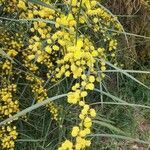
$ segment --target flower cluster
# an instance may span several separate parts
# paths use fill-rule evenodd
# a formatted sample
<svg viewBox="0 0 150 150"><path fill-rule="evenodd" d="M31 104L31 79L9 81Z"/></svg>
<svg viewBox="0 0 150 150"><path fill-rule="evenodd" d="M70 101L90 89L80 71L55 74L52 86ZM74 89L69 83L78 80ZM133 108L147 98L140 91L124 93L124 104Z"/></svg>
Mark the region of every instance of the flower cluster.
<svg viewBox="0 0 150 150"><path fill-rule="evenodd" d="M59 0L64 5L57 5L57 1L54 5L52 0L42 0L40 5L23 0L0 0L0 7L2 7L4 13L13 15L18 14L17 17L23 21L22 23L30 23L30 27L20 35L15 31L5 31L0 34L1 37L0 42L0 48L2 48L4 54L0 55L2 59L0 63L0 70L3 77L2 80L5 84L0 90L0 112L2 120L19 111L19 104L13 95L16 91L16 81L18 76L23 79L25 83L30 83L32 94L36 102L41 102L47 98L49 94L48 93L47 84L52 84L59 81L64 77L76 80L67 96L67 102L72 105L79 107L80 112L79 116L79 120L77 124L73 125L70 136L71 140L67 139L60 145L59 150L80 150L85 149L91 145L91 140L86 137L92 132L92 121L96 116L96 111L87 104L86 97L88 96L89 92L94 90L95 84L96 82L100 82L105 76L106 65L105 61L110 60L116 61L116 55L117 41L115 38L116 34L107 29L121 30L121 27L113 16L103 8L99 2L95 0ZM0 135L2 146L2 148L6 148L12 150L14 147L14 141L17 137L16 127L11 125L3 126ZM54 103L52 102L46 105L47 109L51 112L53 119L58 120L59 107ZM21 65L19 68L20 72L16 72L15 69L18 68L18 61ZM14 36L10 35L15 32ZM101 73L97 71L101 69ZM8 22L3 20L6 24ZM11 81L9 77L13 78Z"/></svg>
<svg viewBox="0 0 150 150"><path fill-rule="evenodd" d="M1 102L0 109L0 113L2 117L12 116L12 114L19 111L19 106L18 101L14 99L13 93L16 92L16 85L14 84L10 84L12 85L8 85L5 87L1 88L0 93L0 97L1 101L0 104Z"/></svg>
<svg viewBox="0 0 150 150"><path fill-rule="evenodd" d="M73 144L72 142L72 147L70 148L77 150L85 149L85 148L90 146L91 142L90 140L86 139L86 136L91 133L92 122L92 118L94 118L96 117L96 113L95 109L91 108L90 107L88 104L86 104L85 98L87 97L88 93L89 90L93 90L94 88L94 82L96 81L94 76L92 75L87 76L89 75L82 74L81 77L81 81L80 83L76 83L72 88L72 93L71 91L68 95L68 103L79 105L81 111L79 115L79 117L80 121L78 125L73 127L71 132L71 136L76 139L75 140ZM66 146L65 142L70 140L66 140L61 146L59 149L62 150L69 148L69 147Z"/></svg>
<svg viewBox="0 0 150 150"><path fill-rule="evenodd" d="M5 30L0 33L0 42L2 54L1 52L0 56L0 60L1 58L0 65L0 75L1 73L0 82L0 120L5 119L12 116L14 114L18 112L19 112L19 103L16 92L17 90L17 85L18 84L14 83L14 76L15 74L13 70L13 60L16 56L18 53L18 49L20 49L23 45L21 41L20 40L21 37L17 34L12 36L12 34L8 31ZM14 149L16 139L18 134L15 126L9 123L0 127L0 141L3 149L10 149L10 150ZM16 38L16 39L14 38L15 36Z"/></svg>
<svg viewBox="0 0 150 150"><path fill-rule="evenodd" d="M33 77L29 75L27 75L26 78L31 84L32 93L34 94L34 97L37 102L41 102L48 98L47 91L44 87L44 80L40 79L42 78ZM51 102L46 105L47 109L51 112L52 116L52 117L54 120L58 120L59 119L58 116L58 107L55 103Z"/></svg>
<svg viewBox="0 0 150 150"><path fill-rule="evenodd" d="M14 84L10 84L12 85L4 85L4 87L0 89L0 119L2 119L3 117L3 119L11 116L15 113L19 111L19 105L18 100L15 100L14 98L14 94L16 91L16 85ZM13 149L15 144L14 145L15 139L16 139L18 134L16 130L16 126L11 127L11 125L7 124L1 127L0 128L0 140L2 144L2 148Z"/></svg>
<svg viewBox="0 0 150 150"><path fill-rule="evenodd" d="M0 130L0 136L2 148L5 149L13 150L15 146L15 141L17 138L18 134L16 130L16 126L6 125L8 126L2 126Z"/></svg>

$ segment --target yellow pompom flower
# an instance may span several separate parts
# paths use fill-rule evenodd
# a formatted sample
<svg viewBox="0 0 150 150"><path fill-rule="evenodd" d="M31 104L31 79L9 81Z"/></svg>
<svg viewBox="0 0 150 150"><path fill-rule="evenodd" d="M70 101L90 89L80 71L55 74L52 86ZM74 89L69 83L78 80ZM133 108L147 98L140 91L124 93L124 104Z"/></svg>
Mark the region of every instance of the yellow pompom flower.
<svg viewBox="0 0 150 150"><path fill-rule="evenodd" d="M87 135L91 133L91 131L89 128L85 128L84 131L86 132L86 136Z"/></svg>
<svg viewBox="0 0 150 150"><path fill-rule="evenodd" d="M78 135L79 131L79 127L78 126L74 126L71 133L72 137L76 137Z"/></svg>
<svg viewBox="0 0 150 150"><path fill-rule="evenodd" d="M19 6L17 7L24 10L28 9L27 8L24 1L20 0L19 1L19 2L17 6Z"/></svg>
<svg viewBox="0 0 150 150"><path fill-rule="evenodd" d="M80 99L79 92L70 92L68 95L68 100L67 98L68 102L69 103L76 104Z"/></svg>
<svg viewBox="0 0 150 150"><path fill-rule="evenodd" d="M57 51L59 50L59 47L56 45L55 44L52 48Z"/></svg>
<svg viewBox="0 0 150 150"><path fill-rule="evenodd" d="M80 106L84 106L85 104L85 102L84 101L80 101L79 104Z"/></svg>
<svg viewBox="0 0 150 150"><path fill-rule="evenodd" d="M101 66L101 71L105 71L106 69L106 67L105 66Z"/></svg>
<svg viewBox="0 0 150 150"><path fill-rule="evenodd" d="M85 106L84 104L84 109L88 111L90 107L87 103Z"/></svg>
<svg viewBox="0 0 150 150"><path fill-rule="evenodd" d="M45 49L46 52L50 54L51 54L52 50L50 46L46 46Z"/></svg>
<svg viewBox="0 0 150 150"><path fill-rule="evenodd" d="M81 93L81 97L86 97L87 96L87 92L86 91L82 91Z"/></svg>
<svg viewBox="0 0 150 150"><path fill-rule="evenodd" d="M84 80L86 80L87 76L84 74L80 77Z"/></svg>
<svg viewBox="0 0 150 150"><path fill-rule="evenodd" d="M80 138L81 137L85 137L86 135L86 134L85 130L81 130L79 133Z"/></svg>
<svg viewBox="0 0 150 150"><path fill-rule="evenodd" d="M93 83L95 81L95 77L91 75L90 77L89 75L89 82Z"/></svg>
<svg viewBox="0 0 150 150"><path fill-rule="evenodd" d="M84 115L88 114L88 110L86 109L82 109L81 114Z"/></svg>
<svg viewBox="0 0 150 150"><path fill-rule="evenodd" d="M86 86L87 83L84 81L82 81L81 84L83 87Z"/></svg>
<svg viewBox="0 0 150 150"><path fill-rule="evenodd" d="M51 44L52 42L51 38L50 40L49 38L47 41L48 44Z"/></svg>
<svg viewBox="0 0 150 150"><path fill-rule="evenodd" d="M84 119L84 125L86 128L90 128L92 126L92 122L91 118L87 117Z"/></svg>
<svg viewBox="0 0 150 150"><path fill-rule="evenodd" d="M93 83L89 83L86 85L86 89L93 90L94 88L94 84Z"/></svg>
<svg viewBox="0 0 150 150"><path fill-rule="evenodd" d="M95 117L96 115L96 111L94 109L90 109L90 113L91 117Z"/></svg>
<svg viewBox="0 0 150 150"><path fill-rule="evenodd" d="M66 71L68 72L65 72L65 76L68 77L70 76L70 71Z"/></svg>
<svg viewBox="0 0 150 150"><path fill-rule="evenodd" d="M82 121L85 117L83 114L80 114L79 117Z"/></svg>
<svg viewBox="0 0 150 150"><path fill-rule="evenodd" d="M89 147L91 145L91 141L90 140L86 140L86 146Z"/></svg>
<svg viewBox="0 0 150 150"><path fill-rule="evenodd" d="M29 55L28 58L29 60L33 60L35 57L35 55Z"/></svg>
<svg viewBox="0 0 150 150"><path fill-rule="evenodd" d="M39 63L43 61L44 60L44 56L40 55L39 55L37 59L37 63L38 61Z"/></svg>
<svg viewBox="0 0 150 150"><path fill-rule="evenodd" d="M64 144L63 142L60 148L58 149L61 150L73 150L73 143L71 141L67 140L65 140Z"/></svg>

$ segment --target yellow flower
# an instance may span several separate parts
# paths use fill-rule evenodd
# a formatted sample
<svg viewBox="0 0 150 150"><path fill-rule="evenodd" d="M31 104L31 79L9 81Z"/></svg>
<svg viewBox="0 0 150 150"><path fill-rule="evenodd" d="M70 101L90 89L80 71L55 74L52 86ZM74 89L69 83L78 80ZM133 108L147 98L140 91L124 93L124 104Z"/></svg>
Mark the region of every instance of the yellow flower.
<svg viewBox="0 0 150 150"><path fill-rule="evenodd" d="M74 58L76 59L80 59L82 57L82 53L80 49L77 49L74 53Z"/></svg>
<svg viewBox="0 0 150 150"><path fill-rule="evenodd" d="M81 84L83 87L86 86L87 83L84 81L82 81Z"/></svg>
<svg viewBox="0 0 150 150"><path fill-rule="evenodd" d="M76 145L75 146L76 150L78 150L85 149L86 145L86 140L83 138L79 136L76 138Z"/></svg>
<svg viewBox="0 0 150 150"><path fill-rule="evenodd" d="M90 140L86 140L86 146L89 147L91 145L91 141Z"/></svg>
<svg viewBox="0 0 150 150"><path fill-rule="evenodd" d="M98 51L101 55L104 51L104 49L102 48L98 48Z"/></svg>
<svg viewBox="0 0 150 150"><path fill-rule="evenodd" d="M79 104L80 106L84 106L85 104L85 102L84 101L80 101Z"/></svg>
<svg viewBox="0 0 150 150"><path fill-rule="evenodd" d="M33 13L31 12L29 13L28 14L28 18L31 19L34 17Z"/></svg>
<svg viewBox="0 0 150 150"><path fill-rule="evenodd" d="M91 2L91 6L94 7L96 6L97 2L96 0L92 0Z"/></svg>
<svg viewBox="0 0 150 150"><path fill-rule="evenodd" d="M26 5L24 4L26 3L21 0L19 0L19 2L17 6L18 6L18 8L25 10L27 9Z"/></svg>
<svg viewBox="0 0 150 150"><path fill-rule="evenodd" d="M86 104L85 106L84 104L84 109L89 110L89 108L90 108L88 104Z"/></svg>
<svg viewBox="0 0 150 150"><path fill-rule="evenodd" d="M97 57L98 55L98 53L95 49L92 53L93 58L94 57Z"/></svg>
<svg viewBox="0 0 150 150"><path fill-rule="evenodd" d="M105 66L101 66L101 71L105 71L106 69L106 67Z"/></svg>
<svg viewBox="0 0 150 150"><path fill-rule="evenodd" d="M90 0L83 0L83 4L84 2L88 10L89 9L90 11L91 7Z"/></svg>
<svg viewBox="0 0 150 150"><path fill-rule="evenodd" d="M76 137L78 135L79 131L79 127L78 126L74 126L71 133L72 137Z"/></svg>
<svg viewBox="0 0 150 150"><path fill-rule="evenodd" d="M37 62L41 62L45 59L44 58L41 54L39 57L38 55Z"/></svg>
<svg viewBox="0 0 150 150"><path fill-rule="evenodd" d="M86 109L82 109L81 114L84 115L88 114L88 110Z"/></svg>
<svg viewBox="0 0 150 150"><path fill-rule="evenodd" d="M57 51L59 50L59 47L56 45L55 44L52 48Z"/></svg>
<svg viewBox="0 0 150 150"><path fill-rule="evenodd" d="M96 111L94 109L90 109L90 113L91 117L95 117L96 115Z"/></svg>
<svg viewBox="0 0 150 150"><path fill-rule="evenodd" d="M82 121L83 120L85 116L82 114L80 114L79 117Z"/></svg>
<svg viewBox="0 0 150 150"><path fill-rule="evenodd" d="M94 18L93 21L95 23L99 22L98 21L98 18Z"/></svg>
<svg viewBox="0 0 150 150"><path fill-rule="evenodd" d="M61 150L73 150L73 143L71 141L67 140L66 139L64 143L62 143L62 145L60 149Z"/></svg>
<svg viewBox="0 0 150 150"><path fill-rule="evenodd" d="M92 126L92 122L91 118L87 117L84 119L84 125L86 128L90 128Z"/></svg>
<svg viewBox="0 0 150 150"><path fill-rule="evenodd" d="M87 128L83 130L86 132L86 135L90 134L91 132L89 128Z"/></svg>
<svg viewBox="0 0 150 150"><path fill-rule="evenodd" d="M50 54L51 54L52 50L50 46L46 46L45 49L46 52Z"/></svg>
<svg viewBox="0 0 150 150"><path fill-rule="evenodd" d="M86 97L87 96L87 92L86 91L82 91L81 93L81 97Z"/></svg>
<svg viewBox="0 0 150 150"><path fill-rule="evenodd" d="M70 71L66 71L68 72L65 72L65 76L68 77L70 76Z"/></svg>
<svg viewBox="0 0 150 150"><path fill-rule="evenodd" d="M101 65L104 66L106 65L105 61L101 61Z"/></svg>
<svg viewBox="0 0 150 150"><path fill-rule="evenodd" d="M68 100L67 98L68 102L69 103L76 104L80 99L79 92L70 92L68 95Z"/></svg>
<svg viewBox="0 0 150 150"><path fill-rule="evenodd" d="M52 42L51 38L50 40L49 38L47 41L48 44L51 44Z"/></svg>
<svg viewBox="0 0 150 150"><path fill-rule="evenodd" d="M111 56L114 57L116 56L115 53L112 53Z"/></svg>
<svg viewBox="0 0 150 150"><path fill-rule="evenodd" d="M86 85L86 89L93 90L94 88L94 84L93 83L89 83Z"/></svg>
<svg viewBox="0 0 150 150"><path fill-rule="evenodd" d="M86 80L87 76L84 74L80 77L84 80Z"/></svg>
<svg viewBox="0 0 150 150"><path fill-rule="evenodd" d="M91 75L90 77L89 75L89 82L93 83L95 81L95 77Z"/></svg>
<svg viewBox="0 0 150 150"><path fill-rule="evenodd" d="M33 60L35 57L35 55L29 55L28 58L29 60Z"/></svg>
<svg viewBox="0 0 150 150"><path fill-rule="evenodd" d="M86 134L85 130L81 130L79 133L79 136L84 137L86 136Z"/></svg>
<svg viewBox="0 0 150 150"><path fill-rule="evenodd" d="M73 76L75 79L81 76L82 74L82 70L83 72L82 68L78 68L78 70L76 66L76 70L73 71Z"/></svg>
<svg viewBox="0 0 150 150"><path fill-rule="evenodd" d="M72 0L71 3L72 6L76 6L77 4L77 0Z"/></svg>
<svg viewBox="0 0 150 150"><path fill-rule="evenodd" d="M38 13L40 17L45 17L46 13L44 10L40 10L42 11L38 11L40 12Z"/></svg>
<svg viewBox="0 0 150 150"><path fill-rule="evenodd" d="M80 49L83 47L83 39L79 38L77 41L77 48Z"/></svg>
<svg viewBox="0 0 150 150"><path fill-rule="evenodd" d="M75 145L75 150L81 150L82 149L82 145L78 143Z"/></svg>

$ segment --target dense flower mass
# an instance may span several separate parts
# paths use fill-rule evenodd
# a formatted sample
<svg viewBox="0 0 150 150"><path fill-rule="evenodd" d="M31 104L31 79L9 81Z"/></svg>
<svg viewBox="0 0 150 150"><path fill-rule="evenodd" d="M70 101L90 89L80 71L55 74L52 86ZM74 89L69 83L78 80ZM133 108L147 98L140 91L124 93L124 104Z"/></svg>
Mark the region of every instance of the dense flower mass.
<svg viewBox="0 0 150 150"><path fill-rule="evenodd" d="M114 17L101 6L97 0L61 0L62 5L58 5L52 0L41 0L41 5L23 0L0 0L0 6L3 12L1 17L8 16L8 20L2 20L3 24L7 25L9 19L11 22L11 16L15 16L16 26L18 25L20 30L9 30L4 27L0 27L0 47L1 51L0 56L0 72L1 76L0 85L0 119L2 120L13 115L19 111L19 98L16 94L17 90L17 81L19 76L24 82L29 83L33 96L37 103L44 101L48 96L47 83L52 84L65 77L74 79L75 80L69 93L68 92L67 101L68 103L79 107L80 111L78 124L75 124L70 131L70 139L64 140L58 149L61 150L82 150L91 145L91 140L86 137L92 132L92 119L96 117L96 111L87 104L86 99L88 92L94 90L95 82L100 82L105 76L104 72L106 69L105 61L111 60L115 63L116 59L117 40L115 38L116 34L107 29L121 30L121 26ZM10 123L1 127L0 138L2 149L8 149L13 150L15 146L14 143L18 135L16 127L12 123ZM53 119L57 121L59 119L59 106L53 102L51 102L45 106L51 113ZM31 24L27 29L26 23ZM97 71L101 69L101 73Z"/></svg>

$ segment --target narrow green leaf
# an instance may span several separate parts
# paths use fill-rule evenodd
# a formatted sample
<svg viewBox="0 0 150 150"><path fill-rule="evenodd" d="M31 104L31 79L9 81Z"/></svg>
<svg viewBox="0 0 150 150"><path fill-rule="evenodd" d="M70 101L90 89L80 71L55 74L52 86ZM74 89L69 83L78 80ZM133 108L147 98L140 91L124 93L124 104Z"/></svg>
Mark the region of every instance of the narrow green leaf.
<svg viewBox="0 0 150 150"><path fill-rule="evenodd" d="M50 21L52 20L38 18L26 19L15 19L3 17L0 17L0 19L12 21L17 22L25 22L29 21L34 22L32 21L43 22L52 24L56 24L56 22L54 21Z"/></svg>
<svg viewBox="0 0 150 150"><path fill-rule="evenodd" d="M138 70L121 70L127 72L127 73L131 73L144 74L150 74L150 71L146 71ZM117 70L107 70L103 71L104 72L115 73L113 72L119 73L121 71ZM98 72L102 73L102 71L99 71Z"/></svg>
<svg viewBox="0 0 150 150"><path fill-rule="evenodd" d="M126 71L119 68L115 66L109 62L106 61L105 63L115 69L119 72L125 75L139 84L143 86L148 89L150 89L150 87L149 87L135 78L127 72ZM95 58L100 61L102 59Z"/></svg>
<svg viewBox="0 0 150 150"><path fill-rule="evenodd" d="M111 98L112 99L117 101L120 102L127 104L128 104L128 103L113 95L109 93L107 93L98 89L94 88L96 89L93 90L101 93Z"/></svg>
<svg viewBox="0 0 150 150"><path fill-rule="evenodd" d="M114 126L108 123L101 121L97 120L93 120L93 123L95 123L107 128L111 130L112 131L114 131L121 134L125 135L125 131L124 133L121 129L117 128Z"/></svg>
<svg viewBox="0 0 150 150"><path fill-rule="evenodd" d="M26 114L27 113L28 113L38 108L47 104L48 103L61 98L64 97L68 96L66 95L68 94L61 94L63 95L58 95L51 98L49 98L41 102L31 106L25 109L10 117L1 122L0 121L0 126L4 125L5 124L14 120L18 119L18 117L19 117Z"/></svg>
<svg viewBox="0 0 150 150"><path fill-rule="evenodd" d="M127 103L123 103L109 102L95 102L97 103L93 103L89 105L96 105L100 104L109 105L120 105L125 106L138 107L150 109L150 106L143 105L137 104Z"/></svg>
<svg viewBox="0 0 150 150"><path fill-rule="evenodd" d="M44 139L17 139L16 142L40 142L44 141Z"/></svg>
<svg viewBox="0 0 150 150"><path fill-rule="evenodd" d="M106 62L106 64L119 71L123 74L130 78L136 82L140 84L148 89L150 89L150 88L138 80L128 73L121 69L115 66L109 62Z"/></svg>
<svg viewBox="0 0 150 150"><path fill-rule="evenodd" d="M77 16L76 20L77 19L76 32L76 42L77 44L78 33L79 21L81 9L82 4L82 0L80 2L78 13Z"/></svg>
<svg viewBox="0 0 150 150"><path fill-rule="evenodd" d="M129 137L119 135L109 134L92 134L88 136L91 137L103 137L112 138L126 140L128 141L140 143L149 145L150 143L150 141L145 141L138 139L136 139Z"/></svg>

